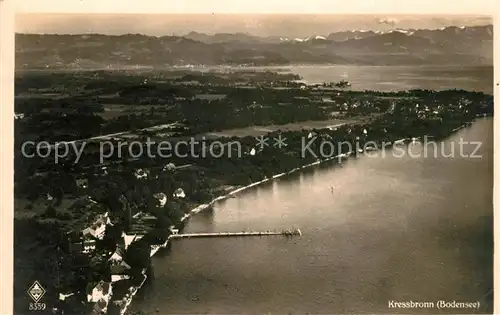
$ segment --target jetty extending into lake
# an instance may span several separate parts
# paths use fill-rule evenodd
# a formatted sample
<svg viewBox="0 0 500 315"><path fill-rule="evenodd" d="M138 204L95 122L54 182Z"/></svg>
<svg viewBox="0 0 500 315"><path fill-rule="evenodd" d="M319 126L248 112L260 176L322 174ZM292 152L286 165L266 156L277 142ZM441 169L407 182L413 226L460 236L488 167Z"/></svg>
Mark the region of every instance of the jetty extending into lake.
<svg viewBox="0 0 500 315"><path fill-rule="evenodd" d="M274 235L279 237L280 235L289 237L296 236L302 236L302 233L300 229L287 229L279 232L273 231L269 231L259 232L253 231L231 232L223 232L201 233L171 234L165 242L164 244L158 245L152 245L150 255L151 257L155 255L160 249L166 247L170 239L194 238L198 237L202 238L211 237L232 237L255 236L270 236Z"/></svg>
<svg viewBox="0 0 500 315"><path fill-rule="evenodd" d="M261 232L250 231L236 232L225 232L203 233L196 233L174 234L169 237L173 239L178 238L182 238L205 237L225 237L248 236L262 236L273 235L296 236L302 236L300 229L292 229L290 230L285 230L278 232L269 231Z"/></svg>

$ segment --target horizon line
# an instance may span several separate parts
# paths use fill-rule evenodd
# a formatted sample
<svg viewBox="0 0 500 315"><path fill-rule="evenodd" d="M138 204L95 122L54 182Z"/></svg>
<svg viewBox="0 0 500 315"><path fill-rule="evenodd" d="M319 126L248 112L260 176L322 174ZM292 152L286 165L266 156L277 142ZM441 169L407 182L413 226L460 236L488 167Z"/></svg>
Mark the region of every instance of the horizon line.
<svg viewBox="0 0 500 315"><path fill-rule="evenodd" d="M184 37L192 33L203 35L211 36L224 34L225 35L235 35L240 34L260 38L280 37L287 38L291 36L279 36L281 35L263 36L257 35L250 32L206 32L190 31L188 32L178 32L183 34L161 35L150 35L143 33L125 33L117 34L95 33L48 33L14 32L15 35L24 35L69 36L106 36L115 37L135 35L158 38L165 37ZM451 25L447 26L438 28L397 28L387 31L382 31L385 33L389 33L395 31L404 30L436 31L452 27L459 28L463 26ZM327 35L344 32L354 32L359 31L366 32L383 32L377 30L369 29L347 29L338 31L331 32L325 35ZM491 23L486 24L481 24L469 26L464 26L469 28L478 27L482 27L495 26ZM313 34L318 35L322 34Z"/></svg>

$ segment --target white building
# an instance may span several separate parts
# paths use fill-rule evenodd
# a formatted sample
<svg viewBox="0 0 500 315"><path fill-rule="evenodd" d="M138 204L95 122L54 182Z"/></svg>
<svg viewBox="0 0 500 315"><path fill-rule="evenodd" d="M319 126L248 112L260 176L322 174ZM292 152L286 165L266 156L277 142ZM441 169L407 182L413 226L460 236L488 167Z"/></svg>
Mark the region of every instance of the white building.
<svg viewBox="0 0 500 315"><path fill-rule="evenodd" d="M116 282L128 279L130 279L130 276L128 275L112 275L111 278L111 282Z"/></svg>
<svg viewBox="0 0 500 315"><path fill-rule="evenodd" d="M84 240L83 243L83 248L82 252L86 254L87 254L95 250L96 246L96 241L92 239L93 240Z"/></svg>
<svg viewBox="0 0 500 315"><path fill-rule="evenodd" d="M172 235L177 235L179 233L179 229L176 229L175 226L171 226L169 229Z"/></svg>
<svg viewBox="0 0 500 315"><path fill-rule="evenodd" d="M175 198L185 198L186 196L184 190L181 188L179 188L174 191L173 196Z"/></svg>
<svg viewBox="0 0 500 315"><path fill-rule="evenodd" d="M109 302L109 298L111 294L111 287L110 283L107 283L103 281L101 281L92 291L87 297L89 302L93 302L96 303L102 300L106 301L106 303Z"/></svg>
<svg viewBox="0 0 500 315"><path fill-rule="evenodd" d="M140 235L132 234L134 235L128 235L124 233L122 233L122 238L124 239L125 249L126 250L130 244L131 244L135 241L136 241L142 238L144 236Z"/></svg>
<svg viewBox="0 0 500 315"><path fill-rule="evenodd" d="M64 301L65 299L74 295L74 293L70 293L66 294L59 293L59 300Z"/></svg>
<svg viewBox="0 0 500 315"><path fill-rule="evenodd" d="M141 179L146 178L148 177L148 173L147 170L139 169L137 169L134 174L137 179Z"/></svg>
<svg viewBox="0 0 500 315"><path fill-rule="evenodd" d="M163 167L162 170L163 171L171 171L176 169L176 167L174 163L169 163Z"/></svg>
<svg viewBox="0 0 500 315"><path fill-rule="evenodd" d="M159 207L164 207L166 205L167 201L167 197L165 193L159 192L161 193L156 193L153 195L155 199L157 199L159 203Z"/></svg>
<svg viewBox="0 0 500 315"><path fill-rule="evenodd" d="M84 236L89 235L89 234L96 238L101 239L104 237L106 226L105 224L93 224L92 226L85 229L83 231Z"/></svg>
<svg viewBox="0 0 500 315"><path fill-rule="evenodd" d="M109 259L109 261L114 262L119 262L123 260L121 259L123 259L121 255L120 255L116 252L114 252L112 256Z"/></svg>
<svg viewBox="0 0 500 315"><path fill-rule="evenodd" d="M107 225L112 225L107 211L104 215L99 215L97 218L90 227L87 228L82 231L84 237L90 235L98 239L103 239L104 237Z"/></svg>

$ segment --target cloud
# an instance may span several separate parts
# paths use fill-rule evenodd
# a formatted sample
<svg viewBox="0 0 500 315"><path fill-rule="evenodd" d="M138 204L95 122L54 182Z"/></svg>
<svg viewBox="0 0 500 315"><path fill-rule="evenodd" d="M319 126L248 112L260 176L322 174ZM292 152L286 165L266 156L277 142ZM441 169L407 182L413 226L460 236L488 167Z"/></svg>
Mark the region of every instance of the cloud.
<svg viewBox="0 0 500 315"><path fill-rule="evenodd" d="M392 18L379 18L374 21L378 24L393 25L399 24L398 23L400 22L396 19Z"/></svg>

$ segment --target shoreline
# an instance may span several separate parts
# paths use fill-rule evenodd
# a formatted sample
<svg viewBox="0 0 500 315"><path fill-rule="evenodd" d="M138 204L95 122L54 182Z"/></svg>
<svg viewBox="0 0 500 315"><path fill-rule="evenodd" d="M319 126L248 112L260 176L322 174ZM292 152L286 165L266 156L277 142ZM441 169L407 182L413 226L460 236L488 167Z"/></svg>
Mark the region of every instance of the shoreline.
<svg viewBox="0 0 500 315"><path fill-rule="evenodd" d="M175 65L132 65L116 64L111 67L106 66L86 67L75 67L67 66L48 68L39 66L26 68L20 67L15 68L15 73L44 72L83 72L106 71L170 71L183 70L187 71L208 70L255 70L257 71L265 69L278 70L286 70L283 72L290 72L291 68L320 67L326 68L339 67L388 67L411 67L422 66L411 63L381 64L361 64L353 62L345 63L323 62L302 62L300 63L288 63L280 64L258 65L230 64L197 64ZM426 67L437 67L448 68L452 67L463 66L462 63L449 63L437 65L432 63L422 64ZM494 67L494 64L472 64L468 67Z"/></svg>
<svg viewBox="0 0 500 315"><path fill-rule="evenodd" d="M217 197L210 201L209 203L201 204L191 210L182 217L179 223L185 222L193 216L213 206L216 202L231 198L235 195L239 193L262 184L305 169L327 162L337 159L339 160L339 165L342 160L346 160L354 154L350 150L349 152L340 154L335 156L304 165L293 169L289 171L274 175L272 177L261 180L242 187L237 188L223 195ZM124 307L120 312L121 315L125 315L128 308L132 302L134 297L143 286L147 279L146 271L143 269L144 279L139 286L135 287L133 292L130 293L130 296L127 300ZM170 235L167 239L164 244L151 246L151 250L150 257L152 257L161 249L166 247L173 235ZM452 131L449 136L463 129L472 125L475 119L473 121L463 124ZM410 141L411 142L414 138L404 138L397 140L391 142L392 146ZM479 116L475 118L485 118L488 116ZM355 157L358 157L355 151ZM417 137L415 138L419 139L422 137Z"/></svg>
<svg viewBox="0 0 500 315"><path fill-rule="evenodd" d="M280 173L268 178L261 180L242 187L237 188L225 194L215 198L208 203L199 205L191 210L181 218L180 223L183 223L193 216L213 206L216 202L231 198L235 195L239 193L262 184L296 172L305 169L318 165L325 162L331 161L334 159L347 159L353 152L347 152L349 153L340 154L336 156L321 160L295 168L287 172ZM134 288L126 302L124 307L121 309L120 314L125 315L129 306L132 302L134 297L143 286L147 279L145 272L143 269L144 279L140 285ZM170 235L164 243L160 245L152 245L151 250L150 257L152 257L161 249L166 247L173 235Z"/></svg>

